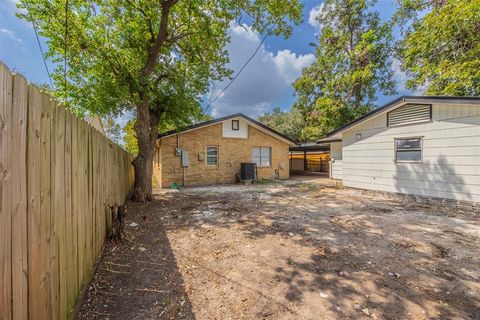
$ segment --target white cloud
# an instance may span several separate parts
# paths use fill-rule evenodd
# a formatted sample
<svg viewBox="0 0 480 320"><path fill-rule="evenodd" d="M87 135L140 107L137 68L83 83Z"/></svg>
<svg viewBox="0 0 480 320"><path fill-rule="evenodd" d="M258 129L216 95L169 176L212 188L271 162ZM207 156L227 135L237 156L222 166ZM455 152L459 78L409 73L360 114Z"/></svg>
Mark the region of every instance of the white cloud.
<svg viewBox="0 0 480 320"><path fill-rule="evenodd" d="M308 22L310 25L317 29L317 32L320 31L321 27L321 23L316 19L321 16L323 12L324 4L322 3L312 8L309 13Z"/></svg>
<svg viewBox="0 0 480 320"><path fill-rule="evenodd" d="M218 117L240 112L255 118L264 113L271 106L291 91L291 83L300 76L302 69L314 61L314 55L310 54L302 55L297 54L287 49L276 52L269 51L263 44L255 56L231 85L218 99L211 107L212 117ZM229 68L237 72L252 54L261 42L260 35L252 30L248 25L231 25L230 32L231 40L227 47L230 57ZM212 96L214 97L230 82L226 80L215 85L215 89Z"/></svg>
<svg viewBox="0 0 480 320"><path fill-rule="evenodd" d="M399 94L404 95L411 94L416 95L420 95L424 94L425 91L428 85L429 84L425 84L425 85L418 88L414 91L413 92L406 88L406 83L410 78L407 74L407 73L401 70L401 61L395 58L392 61L393 79L395 80Z"/></svg>
<svg viewBox="0 0 480 320"><path fill-rule="evenodd" d="M271 55L274 62L278 71L284 78L288 83L293 83L299 75L299 71L306 67L310 65L315 61L315 57L313 54L299 55L293 52L288 49L278 51L276 56Z"/></svg>
<svg viewBox="0 0 480 320"><path fill-rule="evenodd" d="M401 92L406 90L406 82L409 78L407 74L403 71L401 69L401 61L395 58L392 61L392 63L393 77L397 84L397 90Z"/></svg>
<svg viewBox="0 0 480 320"><path fill-rule="evenodd" d="M12 30L4 28L0 28L0 32L4 34L12 40L19 44L24 44L24 42L21 38L17 37L15 33Z"/></svg>

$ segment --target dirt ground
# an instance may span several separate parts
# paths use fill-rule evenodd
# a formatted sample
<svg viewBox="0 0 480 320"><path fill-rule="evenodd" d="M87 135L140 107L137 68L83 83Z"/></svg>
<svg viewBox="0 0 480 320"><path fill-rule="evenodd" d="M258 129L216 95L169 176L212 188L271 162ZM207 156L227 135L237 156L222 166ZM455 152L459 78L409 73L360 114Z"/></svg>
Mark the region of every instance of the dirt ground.
<svg viewBox="0 0 480 320"><path fill-rule="evenodd" d="M79 319L480 319L480 217L452 209L404 203L366 194L360 190L343 189L311 182L287 182L249 186L219 186L166 191L156 194L155 201L145 204L129 203L126 224L137 223L137 227L127 226L128 240L120 244L108 243L104 258L95 276L80 314Z"/></svg>

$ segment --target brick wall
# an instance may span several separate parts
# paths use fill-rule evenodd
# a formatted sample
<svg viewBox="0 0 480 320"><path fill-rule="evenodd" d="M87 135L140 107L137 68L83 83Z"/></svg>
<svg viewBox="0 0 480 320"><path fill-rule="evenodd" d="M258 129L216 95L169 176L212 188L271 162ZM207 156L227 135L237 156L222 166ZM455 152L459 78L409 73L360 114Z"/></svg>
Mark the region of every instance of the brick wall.
<svg viewBox="0 0 480 320"><path fill-rule="evenodd" d="M240 162L252 162L252 147L257 146L271 147L272 167L258 167L258 175L260 179L275 179L275 170L279 170L280 179L287 179L289 175L289 144L251 126L248 126L248 139L228 138L222 138L222 123L213 125L177 135L180 149L189 151L189 167L185 168L185 186L233 183L235 179L235 174L240 172ZM174 182L183 186L183 169L181 165L181 157L175 155L175 149L177 145L177 136L171 136L159 140L155 166L155 173L157 181L161 182L163 188L169 188ZM219 157L217 166L206 166L206 146L218 146ZM204 161L199 160L199 154L204 154Z"/></svg>

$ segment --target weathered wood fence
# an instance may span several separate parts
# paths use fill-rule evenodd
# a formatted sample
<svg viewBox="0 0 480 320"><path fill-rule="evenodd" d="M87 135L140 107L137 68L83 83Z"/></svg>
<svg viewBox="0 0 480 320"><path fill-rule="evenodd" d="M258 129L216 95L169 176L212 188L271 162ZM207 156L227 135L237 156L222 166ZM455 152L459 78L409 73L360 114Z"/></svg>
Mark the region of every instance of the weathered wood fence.
<svg viewBox="0 0 480 320"><path fill-rule="evenodd" d="M0 319L71 319L74 307L81 290L87 283L102 249L110 221L109 204L124 202L133 182L133 172L130 155L109 140L95 129L63 108L20 75L11 73L7 67L0 63Z"/></svg>

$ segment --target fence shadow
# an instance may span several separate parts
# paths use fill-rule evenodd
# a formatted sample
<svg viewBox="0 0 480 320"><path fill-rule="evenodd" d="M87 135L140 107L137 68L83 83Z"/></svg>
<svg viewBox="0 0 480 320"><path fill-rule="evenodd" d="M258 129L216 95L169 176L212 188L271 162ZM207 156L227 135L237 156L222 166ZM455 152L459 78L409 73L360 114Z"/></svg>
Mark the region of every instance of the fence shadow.
<svg viewBox="0 0 480 320"><path fill-rule="evenodd" d="M127 241L117 244L109 242L105 250L105 255L88 291L86 299L81 309L78 319L160 319L195 319L191 304L185 289L183 279L178 267L164 227L159 220L154 217L159 215L157 210L162 204L158 198L148 204L129 203L127 207ZM132 223L138 223L139 227L128 227Z"/></svg>

